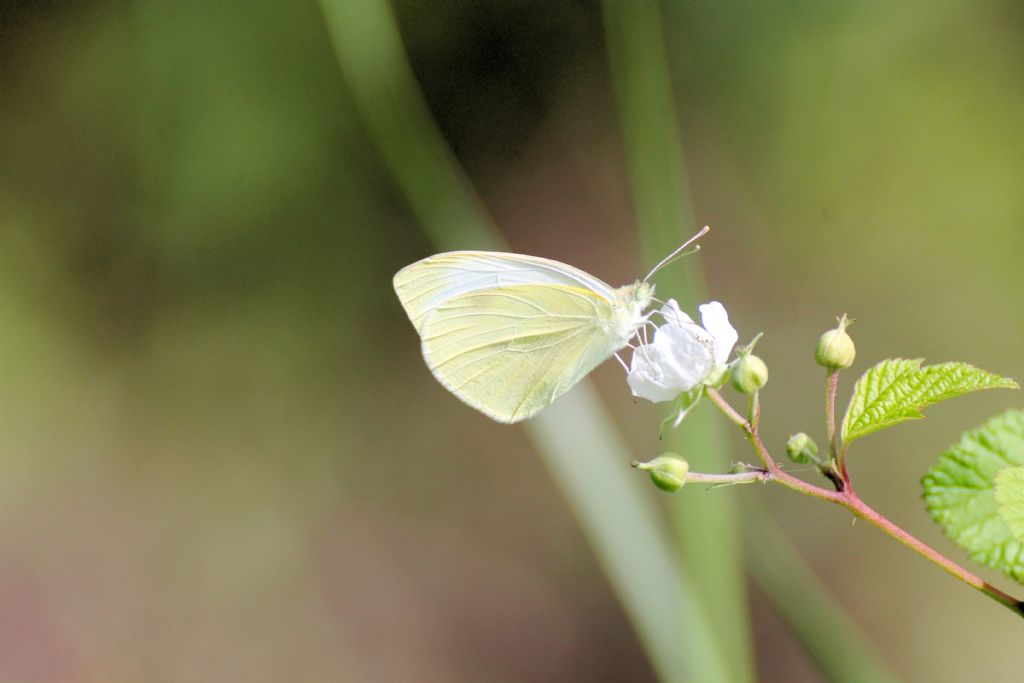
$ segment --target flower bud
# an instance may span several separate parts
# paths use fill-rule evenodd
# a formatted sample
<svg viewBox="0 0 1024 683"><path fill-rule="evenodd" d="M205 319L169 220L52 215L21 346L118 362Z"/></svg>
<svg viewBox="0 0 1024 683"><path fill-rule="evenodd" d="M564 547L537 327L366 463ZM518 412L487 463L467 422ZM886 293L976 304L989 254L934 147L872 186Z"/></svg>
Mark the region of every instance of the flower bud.
<svg viewBox="0 0 1024 683"><path fill-rule="evenodd" d="M745 394L754 394L766 385L768 378L768 370L766 364L758 357L750 353L742 353L732 366L729 379L733 387L738 391Z"/></svg>
<svg viewBox="0 0 1024 683"><path fill-rule="evenodd" d="M820 337L815 354L816 363L830 369L844 369L850 367L854 362L856 351L853 340L845 330L852 322L844 315L838 319L839 324L837 328L827 331Z"/></svg>
<svg viewBox="0 0 1024 683"><path fill-rule="evenodd" d="M786 449L789 459L795 463L804 464L817 461L818 448L815 442L805 433L801 432L791 436L787 442Z"/></svg>
<svg viewBox="0 0 1024 683"><path fill-rule="evenodd" d="M645 463L634 462L633 467L647 471L654 485L665 492L675 492L682 488L685 483L689 468L688 461L673 453L665 453Z"/></svg>

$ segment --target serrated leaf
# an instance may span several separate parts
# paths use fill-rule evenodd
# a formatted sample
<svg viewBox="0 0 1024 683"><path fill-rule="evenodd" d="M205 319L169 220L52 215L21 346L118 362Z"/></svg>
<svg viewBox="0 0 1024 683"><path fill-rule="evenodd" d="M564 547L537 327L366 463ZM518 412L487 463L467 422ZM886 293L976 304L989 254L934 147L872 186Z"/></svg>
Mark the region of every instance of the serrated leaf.
<svg viewBox="0 0 1024 683"><path fill-rule="evenodd" d="M1024 541L1024 467L1007 467L996 475L994 493L996 500L999 505L999 514L1018 541Z"/></svg>
<svg viewBox="0 0 1024 683"><path fill-rule="evenodd" d="M991 420L978 429L965 433L959 443L940 455L937 463L922 477L923 495L929 513L944 529L947 535L968 552L972 560L1001 571L1018 582L1024 583L1024 543L1016 537L1007 522L1000 513L1000 504L996 496L996 479L1004 471L1024 465L1024 411L1012 410Z"/></svg>
<svg viewBox="0 0 1024 683"><path fill-rule="evenodd" d="M920 410L925 407L969 392L993 388L1018 388L1017 383L1008 378L1001 377L964 363L946 363L921 367L922 359L887 359L866 371L857 381L843 422L842 437L845 443L893 424L922 417Z"/></svg>

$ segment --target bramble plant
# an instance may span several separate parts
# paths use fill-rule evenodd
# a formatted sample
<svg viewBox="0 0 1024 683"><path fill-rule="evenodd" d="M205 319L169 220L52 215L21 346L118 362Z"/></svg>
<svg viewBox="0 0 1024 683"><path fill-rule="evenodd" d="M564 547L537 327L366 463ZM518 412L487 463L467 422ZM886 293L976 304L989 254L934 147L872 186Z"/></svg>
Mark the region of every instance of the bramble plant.
<svg viewBox="0 0 1024 683"><path fill-rule="evenodd" d="M682 455L666 452L647 462L633 462L663 491L678 492L690 481L720 486L772 481L810 497L842 506L964 582L1024 617L1024 604L933 549L868 505L856 494L847 465L847 453L852 442L900 422L921 418L922 408L971 392L994 388L1018 388L1017 382L963 363L923 364L921 359L885 359L869 369L856 381L841 427L836 424L836 398L840 372L852 366L857 353L845 313L819 338L813 358L825 371L825 427L827 452L821 453L811 437L802 432L789 438L785 450L792 463L813 465L831 488L815 485L785 471L761 439L759 393L770 377L766 363L752 352L763 332L732 354L739 337L724 306L715 300L699 306L699 325L670 298L655 312L643 312L655 298L650 276L669 263L700 248L689 246L709 230L706 226L636 282L614 289L587 273L557 261L501 252L449 252L428 257L399 271L394 280L396 292L423 341L424 359L436 378L457 397L497 421L508 423L528 418L547 407L608 357L615 356L626 371L627 383L634 397L672 405L660 429L676 429L705 398L743 432L760 461L758 465L739 464L729 473L696 473ZM931 515L973 559L1024 583L1024 411L1011 411L966 434L923 478L924 498ZM738 412L720 392L726 385L746 399L745 413ZM633 350L629 365L618 355L625 347Z"/></svg>
<svg viewBox="0 0 1024 683"><path fill-rule="evenodd" d="M844 507L957 578L1024 617L1024 603L987 582L908 533L857 497L847 465L849 446L858 439L897 423L920 418L922 408L967 393L990 388L1019 388L1014 381L963 363L923 365L921 359L886 359L869 368L856 382L841 427L835 421L839 373L852 365L857 349L847 330L851 322L844 314L836 327L820 336L814 360L825 369L825 428L828 453L822 453L806 433L795 434L786 444L786 454L793 463L813 464L830 485L825 488L792 476L770 453L761 438L759 391L767 382L767 365L751 353L753 341L726 364L735 336L724 309L717 301L701 307L702 312L714 309L717 331L705 321L706 330L695 324L671 300L658 312L665 323L656 329L653 343L635 347L628 380L634 395L656 402L675 401L665 424L678 427L687 413L704 397L743 432L761 464L739 466L736 471L724 474L693 472L682 456L667 452L646 463L635 462L662 491L680 491L688 481L722 486L758 482L780 484L796 492ZM943 454L922 480L926 508L947 533L975 561L998 570L1024 584L1024 411L1012 410L963 435L961 442ZM720 392L728 377L730 386L746 398L746 412L737 411ZM672 397L662 388L680 375L696 381L673 385L680 391ZM690 353L693 342L704 345L705 355Z"/></svg>

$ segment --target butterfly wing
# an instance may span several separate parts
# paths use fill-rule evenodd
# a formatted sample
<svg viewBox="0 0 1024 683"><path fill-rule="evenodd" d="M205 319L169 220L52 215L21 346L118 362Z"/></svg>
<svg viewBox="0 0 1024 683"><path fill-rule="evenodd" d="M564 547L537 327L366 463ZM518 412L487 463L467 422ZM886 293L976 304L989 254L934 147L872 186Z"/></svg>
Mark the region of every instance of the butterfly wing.
<svg viewBox="0 0 1024 683"><path fill-rule="evenodd" d="M557 284L588 290L607 300L612 301L612 287L581 270L557 261L531 256L499 252L475 251L457 251L434 255L403 268L394 276L394 286L400 300L417 331L422 332L423 324L428 314L452 297L470 292L519 284Z"/></svg>
<svg viewBox="0 0 1024 683"><path fill-rule="evenodd" d="M460 399L498 421L512 423L532 416L564 393L621 346L620 341L608 333L605 324L612 314L612 301L591 290L563 284L514 284L456 294L425 315L421 331L423 355L434 376Z"/></svg>

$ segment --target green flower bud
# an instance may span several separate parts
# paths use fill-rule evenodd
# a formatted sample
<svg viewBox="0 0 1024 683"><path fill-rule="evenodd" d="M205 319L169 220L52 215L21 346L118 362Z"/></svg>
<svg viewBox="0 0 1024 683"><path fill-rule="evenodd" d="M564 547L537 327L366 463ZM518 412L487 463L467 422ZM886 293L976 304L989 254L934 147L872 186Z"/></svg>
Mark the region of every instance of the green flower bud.
<svg viewBox="0 0 1024 683"><path fill-rule="evenodd" d="M830 369L844 369L850 367L854 362L856 351L852 338L847 334L846 329L852 322L845 314L838 319L839 324L837 328L826 332L820 337L815 354L816 363Z"/></svg>
<svg viewBox="0 0 1024 683"><path fill-rule="evenodd" d="M689 468L688 462L679 455L672 453L665 453L645 463L633 462L634 467L648 472L653 483L660 489L667 492L675 492L682 488L685 483Z"/></svg>
<svg viewBox="0 0 1024 683"><path fill-rule="evenodd" d="M740 357L733 363L730 373L730 381L733 387L738 391L745 394L754 394L766 385L768 379L768 370L766 364L758 357L750 353L741 353Z"/></svg>
<svg viewBox="0 0 1024 683"><path fill-rule="evenodd" d="M789 459L795 463L804 464L817 461L818 448L815 442L805 433L801 432L790 437L786 445L786 449Z"/></svg>

